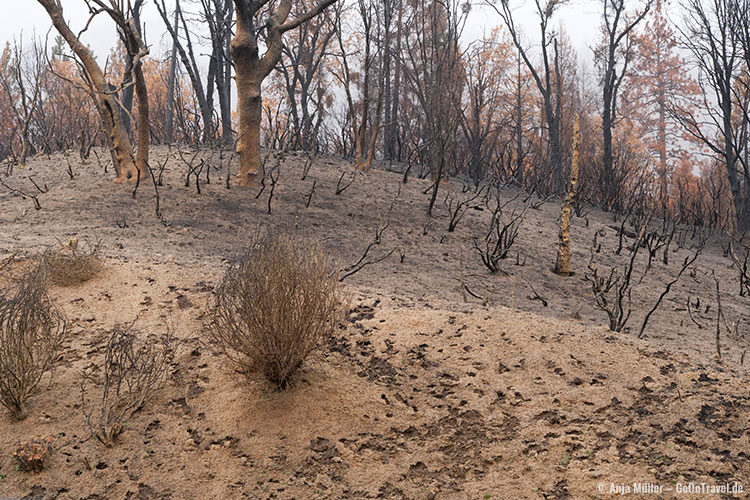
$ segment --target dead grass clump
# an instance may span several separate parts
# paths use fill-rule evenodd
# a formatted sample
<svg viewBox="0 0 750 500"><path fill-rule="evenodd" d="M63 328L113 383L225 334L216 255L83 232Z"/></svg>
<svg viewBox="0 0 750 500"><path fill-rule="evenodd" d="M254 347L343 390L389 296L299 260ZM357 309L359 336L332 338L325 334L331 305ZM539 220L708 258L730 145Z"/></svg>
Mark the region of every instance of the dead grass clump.
<svg viewBox="0 0 750 500"><path fill-rule="evenodd" d="M16 462L20 470L35 472L39 472L44 469L45 463L52 451L52 445L53 437L43 435L21 443L11 455Z"/></svg>
<svg viewBox="0 0 750 500"><path fill-rule="evenodd" d="M37 271L40 267L39 260L36 256L30 256L19 253L15 253L0 260L0 287L14 287L23 281L24 277L29 273Z"/></svg>
<svg viewBox="0 0 750 500"><path fill-rule="evenodd" d="M304 361L323 341L331 332L339 313L338 282L330 270L330 263L319 246L290 236L267 237L252 248L228 270L222 282L217 288L215 298L211 308L210 333L232 361L245 371L258 370L280 388L285 388Z"/></svg>
<svg viewBox="0 0 750 500"><path fill-rule="evenodd" d="M15 291L7 291L0 296L0 403L9 410L13 419L20 420L26 416L26 402L37 390L44 374L50 369L57 358L67 331L67 323L63 314L55 308L47 293L46 283L43 275L38 269L24 275Z"/></svg>
<svg viewBox="0 0 750 500"><path fill-rule="evenodd" d="M81 384L82 411L92 436L108 447L113 446L124 429L124 424L134 413L140 409L155 391L161 387L167 377L169 368L174 356L174 340L169 331L160 337L152 335L139 340L139 333L131 326L116 325L108 341L103 364L99 366L94 365L84 372ZM96 394L92 401L88 398L93 390Z"/></svg>
<svg viewBox="0 0 750 500"><path fill-rule="evenodd" d="M12 254L12 255L0 259L0 273L2 273L8 270L9 270L16 260L16 254Z"/></svg>
<svg viewBox="0 0 750 500"><path fill-rule="evenodd" d="M73 238L59 248L47 250L42 256L41 261L51 283L60 286L69 286L82 283L95 277L102 270L102 263L100 257L100 241L93 244L80 244L78 238Z"/></svg>

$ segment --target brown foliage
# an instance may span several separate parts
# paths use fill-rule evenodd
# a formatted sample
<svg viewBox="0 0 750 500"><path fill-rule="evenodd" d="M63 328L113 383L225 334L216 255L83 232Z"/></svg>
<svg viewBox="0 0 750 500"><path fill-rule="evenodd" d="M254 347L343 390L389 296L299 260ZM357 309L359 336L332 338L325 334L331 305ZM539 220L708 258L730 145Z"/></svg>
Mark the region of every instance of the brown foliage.
<svg viewBox="0 0 750 500"><path fill-rule="evenodd" d="M124 422L145 404L146 400L163 384L174 355L174 341L169 331L160 337L151 336L141 342L137 331L133 329L133 324L125 326L116 325L108 341L103 366L95 366L85 371L81 383L82 411L92 436L108 447L113 446L124 429ZM87 398L89 391L88 383L93 381L101 391L95 407ZM101 377L96 376L101 371Z"/></svg>
<svg viewBox="0 0 750 500"><path fill-rule="evenodd" d="M258 369L273 383L282 388L287 387L304 361L329 335L339 313L338 284L336 277L330 271L330 263L319 246L288 236L267 237L250 249L238 262L229 269L217 290L211 310L210 331L214 339L223 349L232 361L244 370Z"/></svg>
<svg viewBox="0 0 750 500"><path fill-rule="evenodd" d="M51 436L45 436L44 435L22 442L11 455L16 462L21 470L28 471L39 472L44 469L46 459L48 458L52 450L51 444L53 439Z"/></svg>
<svg viewBox="0 0 750 500"><path fill-rule="evenodd" d="M38 269L25 275L14 293L7 291L0 296L0 403L8 409L15 420L21 420L26 416L26 401L35 393L44 374L50 369L57 358L63 341L67 332L67 323L63 313L56 309L47 294L46 282L42 273Z"/></svg>

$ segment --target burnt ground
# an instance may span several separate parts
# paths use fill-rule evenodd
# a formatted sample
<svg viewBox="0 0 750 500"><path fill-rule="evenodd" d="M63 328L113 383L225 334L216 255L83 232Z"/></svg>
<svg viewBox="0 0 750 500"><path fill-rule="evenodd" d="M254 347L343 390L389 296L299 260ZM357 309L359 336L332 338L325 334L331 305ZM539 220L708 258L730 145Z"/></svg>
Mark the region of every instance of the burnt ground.
<svg viewBox="0 0 750 500"><path fill-rule="evenodd" d="M646 275L644 252L637 260L630 326L620 333L610 332L584 277L596 231L603 248L593 256L598 266L621 264L612 215L593 210L584 218L573 218L573 276L564 278L553 273L560 202L555 199L527 211L516 242L498 274L490 274L482 264L472 241L484 235L490 217L487 209L469 209L454 232L449 232L445 193L465 198L459 181L443 184L433 218L426 215L428 181L379 170L359 174L340 158L318 158L303 182L304 156L291 155L282 162L269 216L267 192L224 187L225 169L212 169L210 185L201 175L201 194L184 185L186 167L175 154L167 163L160 195L165 224L154 215L153 185L144 182L133 200L131 186L115 185L94 158L83 165L71 159L74 178L70 180L64 155L38 159L4 180L12 187L34 193L29 176L50 191L38 195L41 211L29 200L0 188L0 255L31 256L72 237L103 241L104 272L82 285L52 288L52 295L71 321L73 333L48 389L31 400L29 418L16 424L0 414L0 494L24 498L478 498L605 498L612 483L654 482L671 488L677 483L749 483L750 407L747 363L739 363L748 346L748 299L738 296L738 276L716 237L671 291L649 323L644 339L637 339L640 322L696 244L690 228L675 236L664 265L661 252ZM351 311L326 348L307 363L294 389L277 393L261 379L236 373L204 333L203 319L208 301L228 262L263 231L286 231L317 239L342 268L356 262L379 228L387 225L372 256L392 255L346 279L343 285ZM105 338L115 323L135 320L140 331L159 332L169 323L182 343L167 385L129 421L121 443L108 450L90 438L81 413L79 384L82 368L101 361ZM21 441L38 434L55 435L55 449L44 472L35 474L18 471L8 453ZM740 322L736 334L722 330L722 360L715 358L716 300L714 275L719 279L726 322ZM196 156L218 167L219 152L204 150ZM339 195L334 194L341 174L353 183ZM160 165L168 149L156 148L152 165ZM518 193L508 188L501 195L511 201ZM687 300L701 304L688 315ZM508 208L522 204L521 195Z"/></svg>

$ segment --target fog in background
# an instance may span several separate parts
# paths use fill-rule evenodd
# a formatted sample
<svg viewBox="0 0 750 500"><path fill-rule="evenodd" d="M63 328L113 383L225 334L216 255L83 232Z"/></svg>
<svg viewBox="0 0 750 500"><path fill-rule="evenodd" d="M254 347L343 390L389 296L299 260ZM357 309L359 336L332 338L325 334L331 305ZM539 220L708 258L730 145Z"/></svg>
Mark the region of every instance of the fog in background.
<svg viewBox="0 0 750 500"><path fill-rule="evenodd" d="M573 0L560 7L552 25L564 31L577 51L579 65L584 73L591 73L593 66L592 46L598 42L601 22L601 2L596 0ZM51 48L57 33L52 27L45 9L35 0L24 0L20 1L0 0L7 7L0 19L0 43L4 44L22 35L24 40L29 40L33 34L47 40ZM106 14L99 14L91 23L81 39L94 50L100 64L104 63L117 42L117 37L113 23ZM151 50L150 57L166 59L171 44L171 40L155 7L152 0L145 2L141 17L146 29L146 41ZM464 45L481 38L503 22L498 14L480 0L473 0L463 37ZM539 21L536 15L534 1L510 0L516 16L516 25L522 29L525 46L530 47L538 44ZM65 17L76 34L83 29L90 17L85 2L81 0L61 0ZM203 54L203 67L207 69L207 60L210 44L205 39L202 52L197 39L207 35L196 18L192 31L198 52ZM193 0L182 0L182 10L186 13L199 10L200 4ZM670 18L679 22L679 6L670 6L666 10ZM172 10L174 1L166 0L167 7ZM531 53L534 57L540 51L532 49ZM635 8L640 2L633 2Z"/></svg>
<svg viewBox="0 0 750 500"><path fill-rule="evenodd" d="M43 38L49 33L49 43L52 44L57 33L51 29L51 23L44 8L35 0L0 0L6 8L0 18L0 43L4 44L22 33L25 40L35 33ZM578 52L580 61L591 59L590 47L596 41L600 22L599 3L593 0L571 1L560 9L556 16L556 23L565 30ZM117 40L112 21L104 14L99 14L91 24L82 39L93 48L100 62L104 61ZM146 26L146 40L151 47L152 57L164 57L169 45L169 36L152 0L146 2L143 9L142 19ZM474 0L463 39L464 43L480 38L502 22L499 16L490 8ZM531 45L538 39L538 22L533 9L533 2L521 0L511 0L517 14L517 25L523 28L526 41ZM90 16L83 0L62 0L65 17L76 34L85 26ZM190 0L182 0L182 8L186 13L199 7L198 3ZM196 22L194 36L200 36L201 27ZM172 8L175 2L166 0L167 8Z"/></svg>

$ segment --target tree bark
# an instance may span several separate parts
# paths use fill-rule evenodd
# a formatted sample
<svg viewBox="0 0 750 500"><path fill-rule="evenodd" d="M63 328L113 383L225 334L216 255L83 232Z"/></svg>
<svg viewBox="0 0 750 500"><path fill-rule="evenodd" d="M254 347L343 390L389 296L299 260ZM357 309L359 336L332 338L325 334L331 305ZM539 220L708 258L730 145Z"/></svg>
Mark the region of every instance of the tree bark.
<svg viewBox="0 0 750 500"><path fill-rule="evenodd" d="M262 112L262 100L261 89L262 83L281 58L283 45L282 37L285 32L294 29L319 14L337 0L322 0L315 7L293 20L287 21L292 7L292 0L280 0L266 22L266 53L260 57L256 30L255 17L261 8L267 4L267 0L234 0L236 16L236 32L231 44L231 53L235 68L238 92L239 136L237 143L237 152L239 163L238 185L243 186L255 185L259 183L259 171L261 166L260 151L260 131Z"/></svg>
<svg viewBox="0 0 750 500"><path fill-rule="evenodd" d="M177 60L177 52L176 41L173 40L173 44L171 52L170 60L166 108L165 141L168 145L174 142L174 105L176 78ZM175 9L174 18L174 33L179 34L179 19L177 9Z"/></svg>
<svg viewBox="0 0 750 500"><path fill-rule="evenodd" d="M261 66L253 19L251 16L244 15L248 8L244 3L236 1L236 32L231 45L231 52L234 63L237 83L239 124L239 136L237 142L237 152L239 163L239 172L237 180L237 184L241 186L253 186L259 184L260 154L260 130L262 111L262 101L261 84L266 75L263 74L265 68ZM274 48L269 44L269 52ZM279 51L280 58L280 47L276 47Z"/></svg>
<svg viewBox="0 0 750 500"><path fill-rule="evenodd" d="M116 182L123 182L129 179L133 180L137 179L138 175L133 149L119 113L119 104L109 90L109 86L102 71L92 53L86 45L82 44L64 20L61 8L54 0L38 0L48 13L54 26L79 59L85 69L94 94L104 129L108 137L115 170L117 174Z"/></svg>
<svg viewBox="0 0 750 500"><path fill-rule="evenodd" d="M199 105L203 128L201 140L204 142L210 141L213 128L213 119L212 110L207 101L207 96L200 78L200 74L187 25L179 0L175 1L175 8L183 28L185 42L184 46L177 32L172 26L169 20L164 0L159 1L155 0L155 5L165 25L173 40L174 46L180 56L180 59L189 77Z"/></svg>
<svg viewBox="0 0 750 500"><path fill-rule="evenodd" d="M145 180L149 171L148 161L149 157L150 128L148 91L143 71L142 60L149 52L141 37L136 10L130 18L126 18L124 12L112 11L110 15L120 28L127 51L128 58L130 62L127 70L130 75L128 78L133 81L134 92L138 100L138 132L137 136L138 144L136 156L136 166L138 170L139 180ZM142 0L135 2L136 9L139 9L142 4Z"/></svg>
<svg viewBox="0 0 750 500"><path fill-rule="evenodd" d="M138 100L138 144L136 162L141 182L146 179L145 175L148 171L150 131L149 116L150 111L147 87L142 68L142 64L139 60L134 67L135 90Z"/></svg>
<svg viewBox="0 0 750 500"><path fill-rule="evenodd" d="M558 252L557 259L554 270L558 274L564 276L571 276L571 268L570 257L571 253L570 234L570 224L571 210L574 203L577 191L579 164L580 136L580 117L577 117L575 122L574 129L573 147L570 173L569 180L569 188L561 210L561 217Z"/></svg>
<svg viewBox="0 0 750 500"><path fill-rule="evenodd" d="M243 85L238 85L238 91L239 137L237 141L237 153L239 161L239 171L237 184L241 186L256 186L260 181L260 173L261 163L260 159L261 145L260 128L261 124L262 102L261 83L250 78L254 76L252 69L247 76L246 71L236 64L236 78L244 82Z"/></svg>

